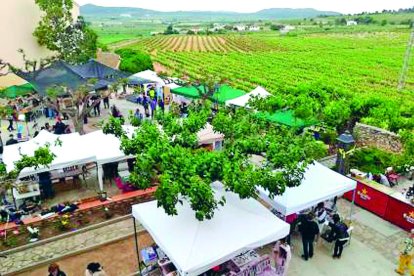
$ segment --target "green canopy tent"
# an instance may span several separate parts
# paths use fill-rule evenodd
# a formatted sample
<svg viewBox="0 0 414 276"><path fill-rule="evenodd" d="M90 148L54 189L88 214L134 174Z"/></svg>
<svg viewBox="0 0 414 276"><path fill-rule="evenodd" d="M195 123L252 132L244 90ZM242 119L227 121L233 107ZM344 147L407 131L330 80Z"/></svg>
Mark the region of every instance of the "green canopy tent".
<svg viewBox="0 0 414 276"><path fill-rule="evenodd" d="M221 85L218 91L219 92L214 93L214 94L211 99L221 104L225 104L226 101L231 100L237 98L246 94L244 91L237 89L231 87L226 85Z"/></svg>
<svg viewBox="0 0 414 276"><path fill-rule="evenodd" d="M315 119L310 119L306 120L299 118L295 117L294 112L293 110L288 110L284 111L278 111L274 113L271 114L267 112L258 112L257 115L260 119L261 118L265 119L271 122L282 124L290 127L301 128L314 125L318 123L319 122Z"/></svg>
<svg viewBox="0 0 414 276"><path fill-rule="evenodd" d="M213 94L214 95L209 98L213 101L223 104L227 101L230 100L237 98L246 94L244 91L233 88L227 85L223 85L219 87L218 91ZM199 91L196 87L192 86L184 86L182 87L176 88L171 90L172 93L175 94L183 96L190 99L197 99L201 98L200 92ZM205 93L205 89L204 86L199 86L199 89L203 92L201 93Z"/></svg>
<svg viewBox="0 0 414 276"><path fill-rule="evenodd" d="M0 96L4 98L6 98L13 99L18 97L27 95L35 92L35 90L33 86L29 83L25 83L27 84L19 85L14 85L2 90L0 93Z"/></svg>

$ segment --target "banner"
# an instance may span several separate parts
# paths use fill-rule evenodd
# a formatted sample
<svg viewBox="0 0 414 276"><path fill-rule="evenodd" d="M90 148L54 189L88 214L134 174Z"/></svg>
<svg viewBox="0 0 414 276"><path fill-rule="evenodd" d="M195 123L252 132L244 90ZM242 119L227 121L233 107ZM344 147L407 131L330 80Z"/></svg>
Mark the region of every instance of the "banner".
<svg viewBox="0 0 414 276"><path fill-rule="evenodd" d="M166 86L164 86L163 93L164 91L163 95L164 93L164 105L169 105L171 101L171 95L172 97L171 93L170 88Z"/></svg>

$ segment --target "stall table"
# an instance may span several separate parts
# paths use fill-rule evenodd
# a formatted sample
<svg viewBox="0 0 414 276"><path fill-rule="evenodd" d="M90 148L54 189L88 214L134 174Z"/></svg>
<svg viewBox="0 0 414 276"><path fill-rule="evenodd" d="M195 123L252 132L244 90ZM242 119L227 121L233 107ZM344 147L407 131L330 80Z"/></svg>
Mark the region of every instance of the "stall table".
<svg viewBox="0 0 414 276"><path fill-rule="evenodd" d="M408 199L401 193L379 183L365 179L356 179L358 182L355 197L355 203L359 206L400 227L407 231L411 231L414 226L414 206L409 199ZM348 192L343 196L352 202L352 193Z"/></svg>

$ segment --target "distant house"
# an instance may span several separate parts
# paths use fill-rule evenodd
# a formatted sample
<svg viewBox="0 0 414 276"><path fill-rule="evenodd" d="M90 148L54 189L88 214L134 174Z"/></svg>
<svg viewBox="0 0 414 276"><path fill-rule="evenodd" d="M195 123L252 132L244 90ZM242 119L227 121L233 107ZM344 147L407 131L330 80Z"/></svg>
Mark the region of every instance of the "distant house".
<svg viewBox="0 0 414 276"><path fill-rule="evenodd" d="M120 14L120 17L126 17L130 18L133 16L130 14Z"/></svg>
<svg viewBox="0 0 414 276"><path fill-rule="evenodd" d="M246 31L246 26L244 25L235 25L233 29L237 31Z"/></svg>
<svg viewBox="0 0 414 276"><path fill-rule="evenodd" d="M288 25L284 26L284 27L280 29L280 33L283 34L285 34L296 29L296 27L291 25Z"/></svg>
<svg viewBox="0 0 414 276"><path fill-rule="evenodd" d="M214 23L213 26L214 27L209 30L215 32L222 30L224 30L225 29L225 25L224 24Z"/></svg>
<svg viewBox="0 0 414 276"><path fill-rule="evenodd" d="M260 31L260 27L259 26L251 25L253 26L249 26L249 31L255 32Z"/></svg>
<svg viewBox="0 0 414 276"><path fill-rule="evenodd" d="M353 26L358 25L357 21L353 20L347 20L346 23L347 26Z"/></svg>

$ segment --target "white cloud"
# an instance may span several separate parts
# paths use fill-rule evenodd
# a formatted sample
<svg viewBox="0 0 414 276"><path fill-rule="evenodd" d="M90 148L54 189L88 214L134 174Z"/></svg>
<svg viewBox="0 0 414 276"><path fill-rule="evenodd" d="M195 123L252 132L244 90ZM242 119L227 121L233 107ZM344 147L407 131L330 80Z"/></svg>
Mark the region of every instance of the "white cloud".
<svg viewBox="0 0 414 276"><path fill-rule="evenodd" d="M162 11L193 10L227 11L248 12L252 12L268 8L314 8L319 10L334 11L345 13L358 13L364 11L380 11L384 9L396 9L414 7L414 2L411 0L325 0L292 0L288 1L274 0L257 0L253 1L239 0L219 0L199 1L195 0L191 1L187 0L116 0L74 0L82 5L89 3L104 6L114 6L135 7L144 8Z"/></svg>

